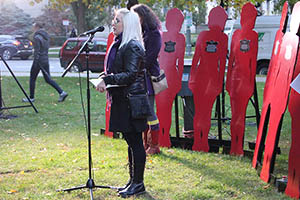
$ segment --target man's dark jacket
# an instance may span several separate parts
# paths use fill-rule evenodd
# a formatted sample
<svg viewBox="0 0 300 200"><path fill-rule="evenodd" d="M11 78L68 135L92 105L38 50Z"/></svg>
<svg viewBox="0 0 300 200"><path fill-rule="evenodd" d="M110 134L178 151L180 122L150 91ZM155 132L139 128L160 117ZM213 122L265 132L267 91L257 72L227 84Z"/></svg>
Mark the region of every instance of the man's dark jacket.
<svg viewBox="0 0 300 200"><path fill-rule="evenodd" d="M36 31L33 38L34 38L33 44L34 46L34 63L37 62L48 62L48 52L50 39L48 33L41 29L37 31Z"/></svg>

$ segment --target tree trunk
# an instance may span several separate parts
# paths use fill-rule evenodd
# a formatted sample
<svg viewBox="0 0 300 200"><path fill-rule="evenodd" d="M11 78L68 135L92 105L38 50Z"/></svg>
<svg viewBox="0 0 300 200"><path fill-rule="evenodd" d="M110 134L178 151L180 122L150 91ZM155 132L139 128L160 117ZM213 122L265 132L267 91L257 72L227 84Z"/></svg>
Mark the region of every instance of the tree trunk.
<svg viewBox="0 0 300 200"><path fill-rule="evenodd" d="M87 6L81 1L83 0L79 0L75 2L72 2L71 4L72 8L75 16L76 16L77 24L77 29L79 34L85 32L87 29L87 24L85 19L85 15L87 8Z"/></svg>

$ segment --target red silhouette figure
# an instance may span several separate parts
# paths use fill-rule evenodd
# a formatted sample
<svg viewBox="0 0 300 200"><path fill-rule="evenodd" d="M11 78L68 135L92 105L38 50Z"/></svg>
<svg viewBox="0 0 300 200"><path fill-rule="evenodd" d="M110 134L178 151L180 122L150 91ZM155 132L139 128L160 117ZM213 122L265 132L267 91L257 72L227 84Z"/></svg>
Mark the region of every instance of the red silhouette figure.
<svg viewBox="0 0 300 200"><path fill-rule="evenodd" d="M156 96L157 114L160 123L160 127L159 142L160 146L169 147L171 146L170 137L170 130L172 118L172 109L173 101L176 95L180 90L184 64L185 46L185 36L179 32L181 28L182 24L184 20L184 16L180 10L176 8L172 8L174 9L169 10L166 17L166 24L167 32L162 32L162 47L159 56L159 60L160 68L164 69L165 73L168 83L168 89L160 93Z"/></svg>
<svg viewBox="0 0 300 200"><path fill-rule="evenodd" d="M290 95L288 108L292 119L291 123L292 125L291 146L289 154L288 177L288 181L287 186L285 192L290 197L299 199L300 197L300 122L299 124L300 118L300 96L296 91L292 89ZM298 51L297 62L297 63L294 74L294 79L300 72L300 51Z"/></svg>
<svg viewBox="0 0 300 200"><path fill-rule="evenodd" d="M253 4L247 3L242 7L241 18L241 29L237 29L234 33L232 37L231 49L228 66L228 70L226 84L226 89L229 93L230 99L232 116L231 123L231 147L230 154L240 155L244 154L243 148L245 124L245 119L248 102L254 91L256 69L256 65L258 46L258 34L253 30L257 14L257 11Z"/></svg>
<svg viewBox="0 0 300 200"><path fill-rule="evenodd" d="M216 98L222 91L226 61L227 48L228 44L228 37L223 31L227 19L227 15L225 11L222 7L219 6L212 9L209 14L208 23L209 31L202 31L199 35L197 39L195 53L192 61L192 65L190 74L189 87L192 91L195 104L194 127L194 143L192 149L196 151L200 151L209 152L208 135L211 125L211 113L214 102Z"/></svg>
<svg viewBox="0 0 300 200"><path fill-rule="evenodd" d="M110 132L109 129L110 112L110 109L111 107L109 99L107 97L106 101L105 114L105 131L104 135L108 136L109 137L113 137L113 132ZM108 36L106 52L106 55L104 65L104 71L106 71L106 67L107 57L111 46L114 40L114 35L112 31Z"/></svg>
<svg viewBox="0 0 300 200"><path fill-rule="evenodd" d="M289 154L288 177L288 181L287 186L285 192L288 196L299 199L300 197L300 122L300 94L295 91L292 88L289 101L289 110L292 120L292 135L291 146ZM290 25L290 29L293 34L298 33L298 37L300 32L299 22L300 18L300 2L297 2L294 6L292 14L292 17ZM298 50L297 62L294 74L294 78L299 75L300 71L300 51ZM293 42L297 43L297 39ZM299 38L298 41L299 43Z"/></svg>
<svg viewBox="0 0 300 200"><path fill-rule="evenodd" d="M275 80L278 69L276 64L277 64L278 57L279 53L281 47L282 39L286 30L286 26L285 25L287 22L288 3L286 1L283 7L281 19L280 23L280 27L276 33L275 40L274 39L272 54L269 66L269 68L265 85L263 97L263 100L261 116L256 140L256 144L252 162L252 166L255 168L257 167L257 163L261 161L264 145L267 130L268 120L268 114L270 111L270 105L271 101L270 97L272 92L272 84Z"/></svg>
<svg viewBox="0 0 300 200"><path fill-rule="evenodd" d="M296 4L292 13L290 27L290 32L286 32L283 37L278 59L276 64L278 69L274 81L272 85L272 92L270 98L270 108L270 117L269 128L266 139L264 158L261 172L260 176L263 181L268 182L270 181L270 174L273 170L275 161L276 153L275 149L278 145L280 133L280 123L283 118L284 113L286 109L290 86L296 60L299 41L299 38L296 34L298 30L299 26L299 3L297 8Z"/></svg>

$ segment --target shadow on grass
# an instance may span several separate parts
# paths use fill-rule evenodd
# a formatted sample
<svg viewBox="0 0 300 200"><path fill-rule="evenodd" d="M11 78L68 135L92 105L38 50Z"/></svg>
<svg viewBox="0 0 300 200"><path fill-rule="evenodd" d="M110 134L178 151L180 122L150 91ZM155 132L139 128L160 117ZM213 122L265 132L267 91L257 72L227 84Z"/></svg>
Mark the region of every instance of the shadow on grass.
<svg viewBox="0 0 300 200"><path fill-rule="evenodd" d="M150 193L146 191L146 193L138 195L134 195L126 199L143 199L152 200L156 200L155 198L150 195L152 194L148 194ZM127 198L123 198L117 194L119 193L116 192L116 190L111 190L112 192L110 193L115 193L116 197L118 196L120 199L125 199ZM103 200L103 197L96 196L98 197L94 198L96 200Z"/></svg>
<svg viewBox="0 0 300 200"><path fill-rule="evenodd" d="M175 155L167 154L163 152L159 155L164 159L169 159L179 163L187 167L200 174L202 174L206 177L208 177L207 180L213 180L223 185L229 186L220 190L226 193L226 196L233 197L244 192L250 193L254 191L249 190L255 183L259 178L256 180L254 176L247 176L246 173L248 172L241 172L245 174L240 174L241 171L236 167L230 168L227 170L219 171L222 170L222 162L215 161L219 163L213 168L207 165L204 160L203 164L197 164L200 162L194 162L189 158L182 158ZM243 162L243 160L239 160L233 157L227 158L226 155L224 161L228 160L231 161ZM208 185L205 182L203 187L205 188L214 187ZM223 156L220 160L223 160ZM240 159L246 159L245 157ZM198 153L197 151L193 153ZM198 154L201 156L201 153ZM257 193L252 195L259 194ZM250 163L249 166L250 169ZM234 191L231 190L234 189Z"/></svg>

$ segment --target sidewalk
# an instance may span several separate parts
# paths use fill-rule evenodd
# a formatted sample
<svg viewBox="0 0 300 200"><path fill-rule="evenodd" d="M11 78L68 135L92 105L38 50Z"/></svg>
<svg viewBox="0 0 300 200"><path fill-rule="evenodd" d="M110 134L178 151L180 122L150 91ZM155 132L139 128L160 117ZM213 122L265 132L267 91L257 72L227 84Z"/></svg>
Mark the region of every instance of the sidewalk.
<svg viewBox="0 0 300 200"><path fill-rule="evenodd" d="M14 60L9 62L14 62L15 66L11 65L10 65L12 69L15 76L23 76L28 77L30 76L30 72L32 61L32 60L24 61ZM65 69L61 68L59 58L49 58L51 76L54 77L61 77L64 71L64 70ZM10 72L6 69L6 67L1 68L1 64L2 66L4 64L0 62L0 70L1 76L11 76ZM65 77L78 77L78 73L74 72L68 72ZM256 82L265 82L266 80L266 76L259 76L261 77L256 77ZM192 62L192 59L184 59L184 65L187 66L191 66ZM99 76L99 73L91 73L90 71L90 78L94 78ZM86 72L82 72L80 74L83 78L87 76ZM42 76L42 73L39 73L39 76ZM186 73L184 77L188 76ZM18 64L21 63L23 64Z"/></svg>
<svg viewBox="0 0 300 200"><path fill-rule="evenodd" d="M13 74L17 77L28 77L30 76L30 72L13 72ZM67 77L79 77L79 74L75 72L69 72L64 76ZM51 72L51 77L61 77L63 73L64 72ZM90 71L89 76L91 78L95 78L99 77L99 73L91 73ZM1 76L11 76L10 72L1 72ZM87 73L85 72L81 72L80 75L82 77L87 77ZM42 77L43 76L41 72L40 72L38 76L38 77Z"/></svg>

